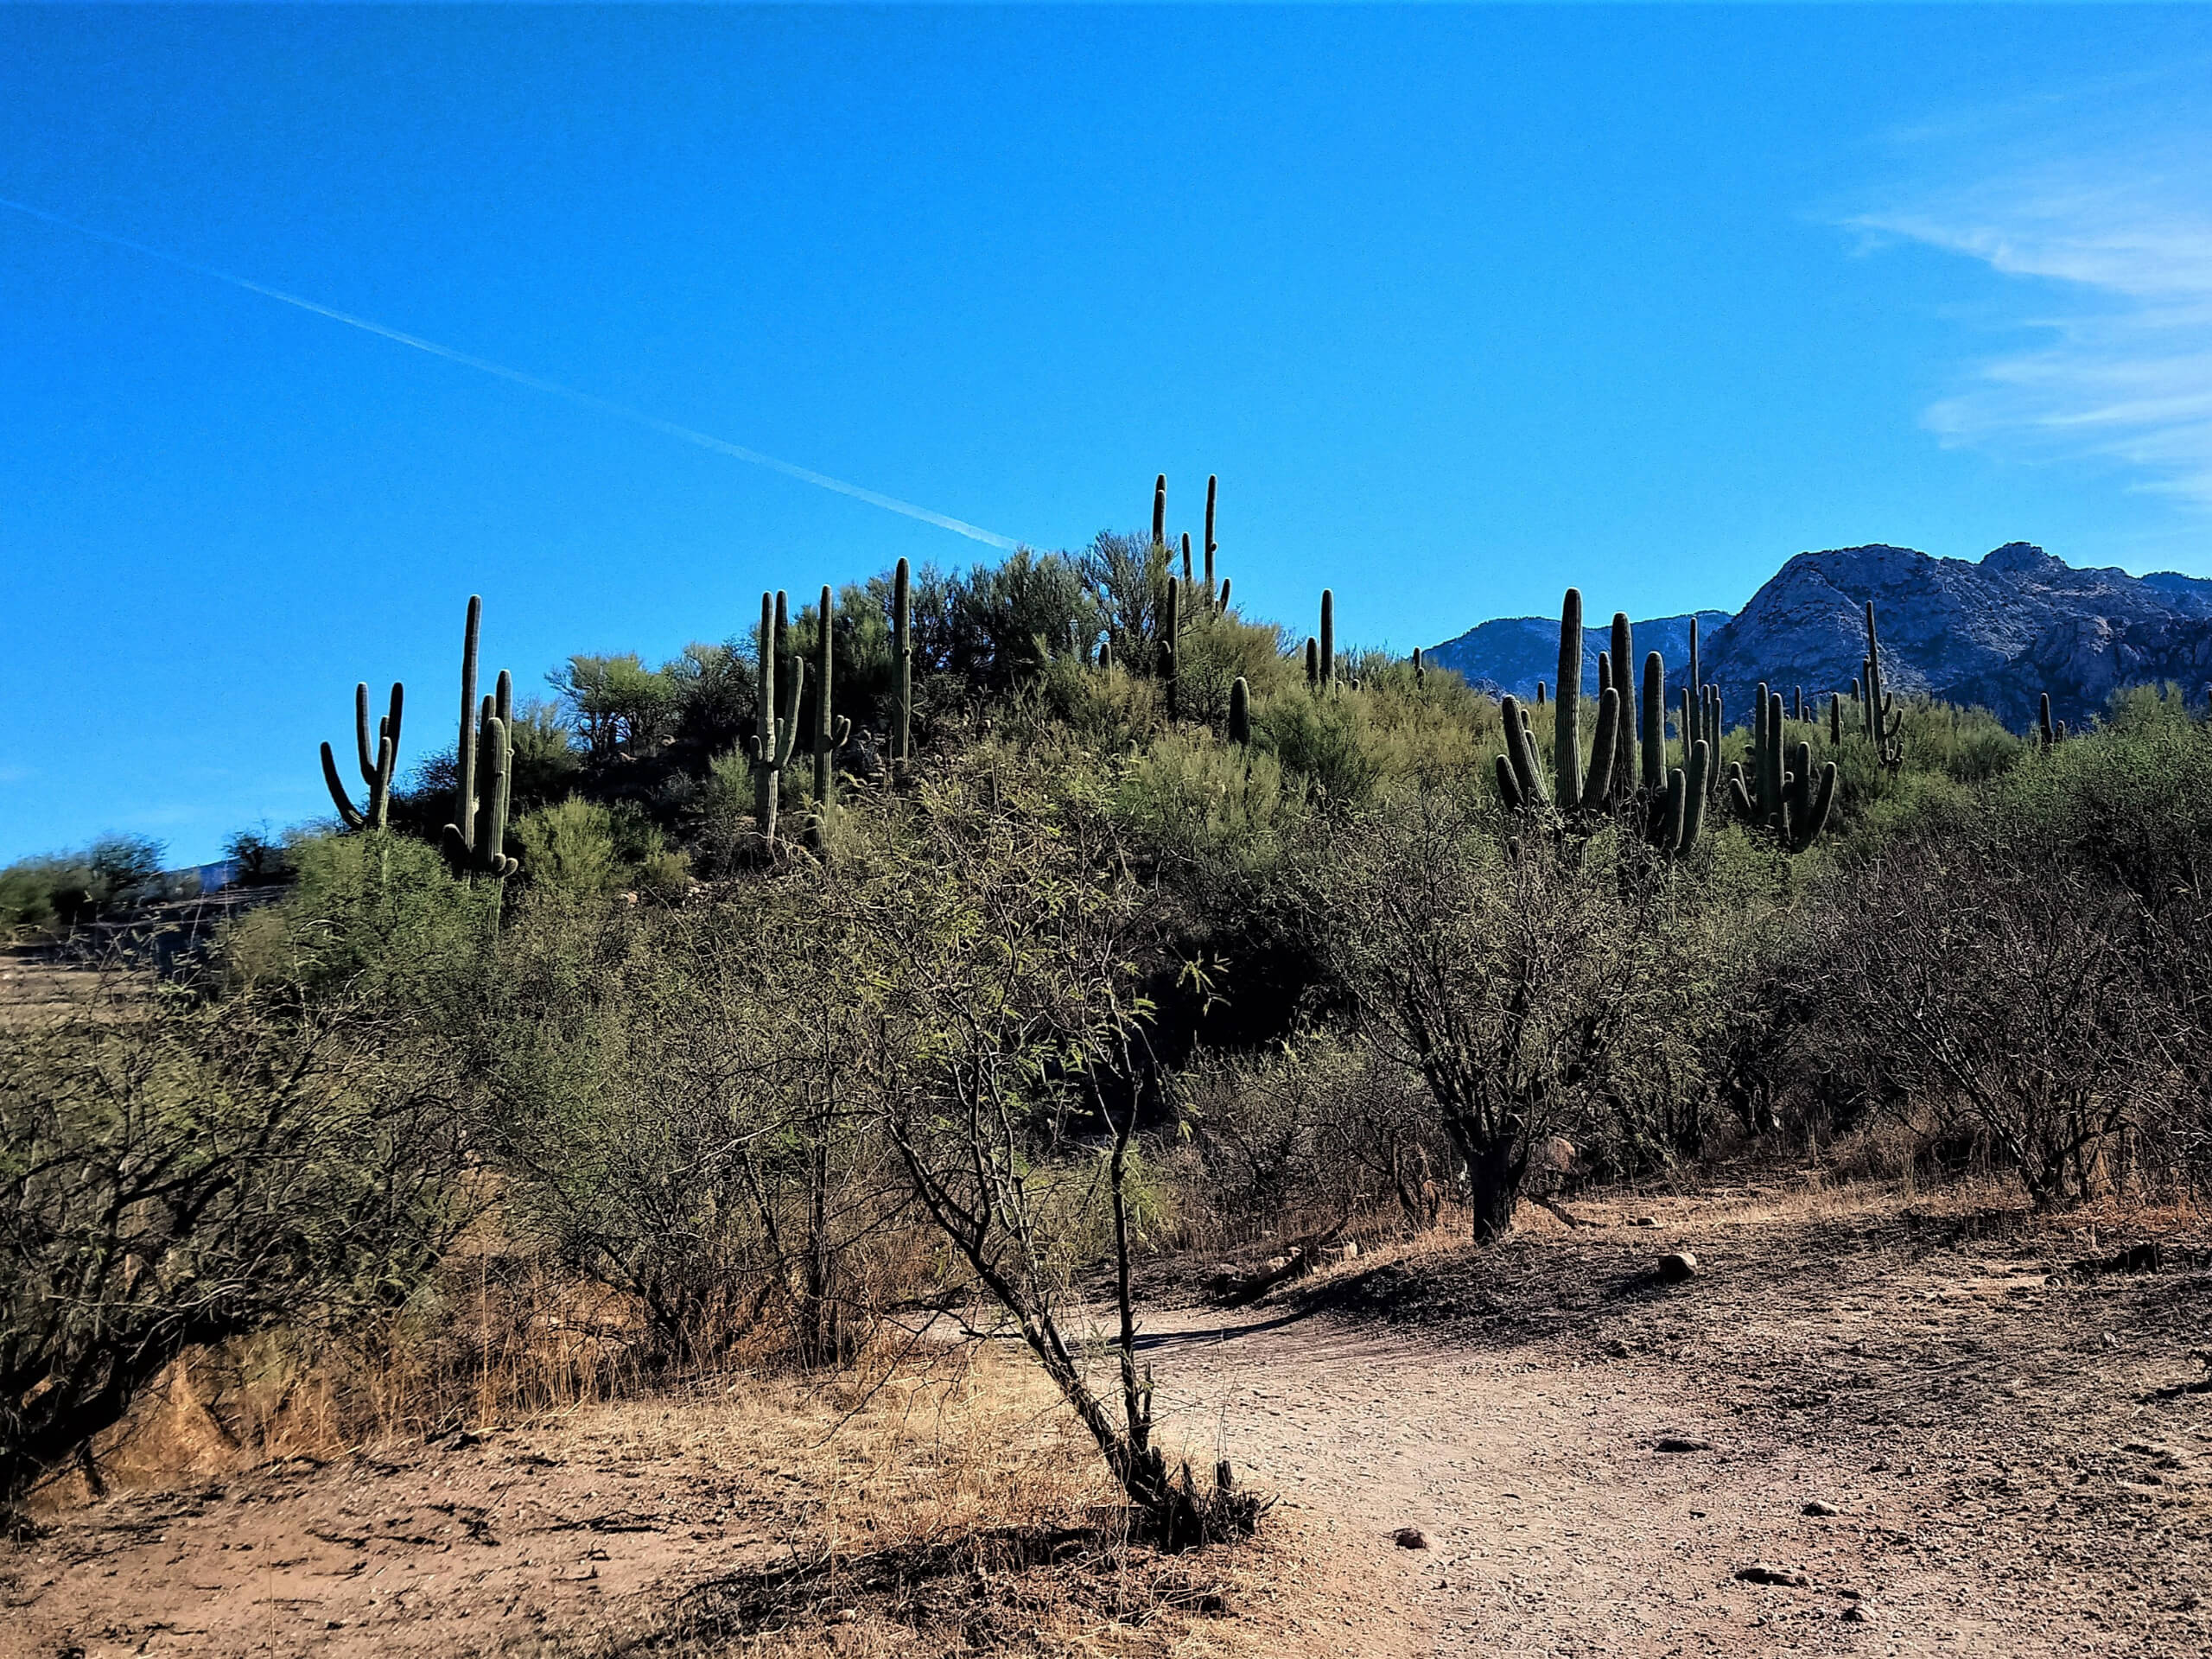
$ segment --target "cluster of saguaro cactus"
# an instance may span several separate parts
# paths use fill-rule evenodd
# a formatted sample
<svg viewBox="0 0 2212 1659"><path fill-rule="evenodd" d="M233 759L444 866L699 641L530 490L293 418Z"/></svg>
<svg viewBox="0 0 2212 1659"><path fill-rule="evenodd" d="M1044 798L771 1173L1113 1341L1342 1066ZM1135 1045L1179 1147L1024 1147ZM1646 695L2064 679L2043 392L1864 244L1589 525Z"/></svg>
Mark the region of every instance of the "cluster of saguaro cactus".
<svg viewBox="0 0 2212 1659"><path fill-rule="evenodd" d="M348 829L381 830L388 828L390 800L400 740L404 688L397 682L391 688L388 713L378 719L373 748L370 738L370 693L367 683L359 683L356 690L356 726L358 764L369 793L365 808L356 808L340 777L332 747L327 741L320 747L324 779L340 819Z"/></svg>
<svg viewBox="0 0 2212 1659"><path fill-rule="evenodd" d="M755 793L755 826L762 841L774 843L782 775L790 762L798 737L798 713L806 672L803 660L791 660L780 712L777 706L779 682L784 677L779 663L788 652L788 605L785 593L763 594L756 676L757 732L748 743L747 753L752 764Z"/></svg>
<svg viewBox="0 0 2212 1659"><path fill-rule="evenodd" d="M442 847L449 863L458 874L480 874L502 878L517 873L520 862L505 852L512 775L512 682L507 671L499 672L494 692L478 698L478 657L481 611L480 595L468 601L464 630L454 814L442 830Z"/></svg>
<svg viewBox="0 0 2212 1659"><path fill-rule="evenodd" d="M1758 685L1752 747L1752 774L1747 777L1741 762L1731 765L1727 787L1731 806L1741 820L1774 830L1788 850L1800 853L1811 844L1828 822L1839 791L1839 770L1834 760L1826 763L1815 778L1810 742L1800 741L1785 754L1783 698L1763 682Z"/></svg>
<svg viewBox="0 0 2212 1659"><path fill-rule="evenodd" d="M2050 696L2046 692L2040 695L2037 743L2041 748L2048 750L2067 737L2067 727L2063 721L2053 721ZM395 697L398 690L395 686Z"/></svg>
<svg viewBox="0 0 2212 1659"><path fill-rule="evenodd" d="M1649 653L1644 662L1641 719L1631 671L1625 666L1633 658L1632 632L1624 613L1614 617L1610 650L1601 653L1596 727L1586 772L1581 754L1582 597L1570 588L1563 601L1552 779L1548 784L1538 756L1531 721L1516 696L1503 700L1506 753L1495 760L1499 792L1510 811L1589 823L1600 816L1628 816L1665 852L1679 857L1693 850L1701 830L1713 749L1702 739L1687 745L1685 767L1667 769L1664 733L1664 663L1658 652Z"/></svg>
<svg viewBox="0 0 2212 1659"><path fill-rule="evenodd" d="M1859 687L1866 734L1873 745L1881 764L1892 770L1902 766L1904 756L1902 738L1891 723L1895 704L1885 689L1872 600L1864 605L1867 649Z"/></svg>

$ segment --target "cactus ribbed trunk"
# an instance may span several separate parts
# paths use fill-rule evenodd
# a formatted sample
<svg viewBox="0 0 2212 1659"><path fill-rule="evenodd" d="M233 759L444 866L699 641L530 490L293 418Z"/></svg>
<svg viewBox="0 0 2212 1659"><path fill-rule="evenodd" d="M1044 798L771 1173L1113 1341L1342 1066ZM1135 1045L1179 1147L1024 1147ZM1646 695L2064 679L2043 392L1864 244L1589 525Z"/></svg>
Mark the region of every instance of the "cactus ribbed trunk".
<svg viewBox="0 0 2212 1659"><path fill-rule="evenodd" d="M1227 607L1226 584L1216 588L1216 512L1217 493L1217 476L1209 474L1204 518L1203 567L1207 604L1224 612Z"/></svg>
<svg viewBox="0 0 2212 1659"><path fill-rule="evenodd" d="M772 842L775 836L779 780L775 767L766 763L773 753L776 733L774 713L778 687L777 659L783 594L763 593L756 676L756 734L754 751L755 824L763 839Z"/></svg>
<svg viewBox="0 0 2212 1659"><path fill-rule="evenodd" d="M1562 804L1579 802L1583 793L1579 720L1583 658L1582 596L1577 588L1567 589L1562 604L1555 718L1554 774L1558 798Z"/></svg>
<svg viewBox="0 0 2212 1659"><path fill-rule="evenodd" d="M1616 802L1627 800L1636 786L1638 718L1631 624L1625 613L1617 612L1612 619L1610 645L1613 669L1613 683L1618 695L1617 729L1609 794Z"/></svg>
<svg viewBox="0 0 2212 1659"><path fill-rule="evenodd" d="M1172 577L1167 585L1160 668L1167 717L1172 721L1179 716L1179 668L1180 617L1180 595L1183 585Z"/></svg>
<svg viewBox="0 0 2212 1659"><path fill-rule="evenodd" d="M465 849L474 852L474 830L477 812L478 667L481 606L480 595L471 595L467 604L464 632L454 810L452 823L461 832Z"/></svg>
<svg viewBox="0 0 2212 1659"><path fill-rule="evenodd" d="M910 756L912 690L912 640L911 576L908 561L903 556L897 563L893 579L893 669L895 709L891 736L891 753L894 764L908 762Z"/></svg>
<svg viewBox="0 0 2212 1659"><path fill-rule="evenodd" d="M1165 474L1157 476L1152 517L1152 542L1154 547L1165 550L1166 545L1166 480Z"/></svg>
<svg viewBox="0 0 2212 1659"><path fill-rule="evenodd" d="M821 589L817 614L817 702L813 750L813 785L816 800L825 810L833 804L834 784L833 755L838 741L832 711L833 667L833 594L826 584Z"/></svg>
<svg viewBox="0 0 2212 1659"><path fill-rule="evenodd" d="M1319 628L1319 678L1324 686L1332 684L1334 678L1334 626L1332 590L1324 588L1321 595Z"/></svg>
<svg viewBox="0 0 2212 1659"><path fill-rule="evenodd" d="M1664 666L1662 655L1655 651L1647 654L1644 664L1642 713L1642 787L1656 798L1666 787L1664 719L1665 715Z"/></svg>

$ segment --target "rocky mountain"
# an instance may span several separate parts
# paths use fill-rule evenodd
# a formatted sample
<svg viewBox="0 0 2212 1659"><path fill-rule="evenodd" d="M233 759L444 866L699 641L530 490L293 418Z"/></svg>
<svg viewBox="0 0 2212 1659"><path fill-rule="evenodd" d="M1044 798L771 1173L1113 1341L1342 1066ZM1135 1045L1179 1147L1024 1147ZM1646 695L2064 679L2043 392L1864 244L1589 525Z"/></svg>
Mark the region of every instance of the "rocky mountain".
<svg viewBox="0 0 2212 1659"><path fill-rule="evenodd" d="M2170 680L2198 695L2212 676L2212 581L2165 572L2138 578L2117 569L2075 569L2031 543L2010 543L1976 561L1942 558L1886 543L1800 554L1791 559L1736 613L1700 612L1701 660L1707 679L1720 683L1732 721L1760 679L1786 691L1801 686L1809 698L1849 689L1864 658L1864 603L1874 601L1890 689L1989 708L2012 729L2024 730L2036 720L2040 694L2050 692L2056 715L2075 725L2102 709L2115 688ZM1486 623L1437 648L1433 658L1471 679L1524 696L1556 671L1557 620L1513 619ZM1636 624L1637 654L1656 647L1666 656L1670 689L1687 677L1687 616ZM1595 690L1594 659L1605 635L1588 629L1586 690Z"/></svg>
<svg viewBox="0 0 2212 1659"><path fill-rule="evenodd" d="M1510 693L1524 699L1533 698L1539 679L1549 685L1557 680L1560 623L1555 616L1501 619L1485 622L1425 652L1425 660L1459 671L1469 683L1496 694ZM1672 672L1687 663L1691 613L1633 622L1637 657L1652 650L1659 650ZM1598 654L1609 646L1610 613L1598 626L1585 629L1584 676L1586 687L1595 690ZM1726 611L1696 612L1701 646L1730 617Z"/></svg>

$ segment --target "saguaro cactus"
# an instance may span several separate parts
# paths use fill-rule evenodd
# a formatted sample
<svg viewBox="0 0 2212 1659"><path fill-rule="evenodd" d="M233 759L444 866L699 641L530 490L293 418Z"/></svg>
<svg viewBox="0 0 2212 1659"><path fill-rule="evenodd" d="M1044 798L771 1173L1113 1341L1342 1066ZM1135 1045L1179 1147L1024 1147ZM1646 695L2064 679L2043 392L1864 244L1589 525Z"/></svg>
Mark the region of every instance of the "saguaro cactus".
<svg viewBox="0 0 2212 1659"><path fill-rule="evenodd" d="M1563 803L1578 802L1583 794L1579 723L1583 652L1582 596L1578 588L1566 590L1562 608L1555 720L1554 770L1559 799Z"/></svg>
<svg viewBox="0 0 2212 1659"><path fill-rule="evenodd" d="M2039 747L2047 750L2065 739L2067 733L2066 723L2062 721L2054 722L2050 696L2047 692L2040 695L2038 739Z"/></svg>
<svg viewBox="0 0 2212 1659"><path fill-rule="evenodd" d="M1304 655L1306 675L1309 690L1318 692L1321 683L1320 658L1318 641L1313 635L1306 639Z"/></svg>
<svg viewBox="0 0 2212 1659"><path fill-rule="evenodd" d="M908 560L902 556L896 563L893 582L893 610L892 629L893 690L895 707L891 734L891 757L895 767L902 767L910 761L912 697L912 635L911 578ZM1110 645L1102 645L1100 666L1109 666Z"/></svg>
<svg viewBox="0 0 2212 1659"><path fill-rule="evenodd" d="M1319 677L1321 683L1325 686L1332 683L1334 678L1334 636L1333 597L1332 590L1325 588L1321 594L1319 626Z"/></svg>
<svg viewBox="0 0 2212 1659"><path fill-rule="evenodd" d="M1786 766L1783 748L1783 702L1779 691L1770 692L1762 682L1760 703L1754 728L1754 773L1749 779L1740 766L1732 767L1728 790L1732 807L1745 822L1775 831L1787 852L1803 852L1824 829L1831 815L1840 787L1838 766L1833 760L1826 763L1815 780L1810 743L1800 741L1790 753L1795 767Z"/></svg>
<svg viewBox="0 0 2212 1659"><path fill-rule="evenodd" d="M1207 602L1218 613L1226 613L1228 600L1228 584L1224 580L1217 588L1216 583L1217 569L1216 563L1217 544L1215 533L1218 476L1209 474L1205 510L1203 563Z"/></svg>
<svg viewBox="0 0 2212 1659"><path fill-rule="evenodd" d="M1422 648L1416 646L1413 652L1411 660L1416 688L1425 687L1426 672Z"/></svg>
<svg viewBox="0 0 2212 1659"><path fill-rule="evenodd" d="M817 615L817 695L812 751L814 793L817 802L825 810L834 804L834 753L850 739L850 718L832 715L833 664L833 597L831 588L825 584L821 590Z"/></svg>
<svg viewBox="0 0 2212 1659"><path fill-rule="evenodd" d="M1664 663L1660 652L1649 652L1644 661L1642 710L1642 788L1656 798L1666 787Z"/></svg>
<svg viewBox="0 0 2212 1659"><path fill-rule="evenodd" d="M1178 717L1181 583L1171 577L1167 585L1159 670L1167 717L1172 721Z"/></svg>
<svg viewBox="0 0 2212 1659"><path fill-rule="evenodd" d="M454 817L444 826L441 843L449 863L458 874L482 874L502 879L519 869L519 861L504 852L511 786L512 690L511 676L503 670L497 677L494 694L477 698L481 600L474 594L468 602L464 630Z"/></svg>
<svg viewBox="0 0 2212 1659"><path fill-rule="evenodd" d="M1166 480L1164 473L1157 476L1154 501L1152 522L1152 543L1154 547L1165 550L1166 545Z"/></svg>
<svg viewBox="0 0 2212 1659"><path fill-rule="evenodd" d="M1841 741L1842 731L1841 694L1831 691L1829 711L1829 741L1832 747L1839 747Z"/></svg>
<svg viewBox="0 0 2212 1659"><path fill-rule="evenodd" d="M1636 756L1638 723L1631 624L1625 613L1616 613L1612 620L1610 641L1614 686L1618 694L1618 728L1613 753L1613 768L1608 788L1614 800L1626 800L1636 788Z"/></svg>
<svg viewBox="0 0 2212 1659"><path fill-rule="evenodd" d="M1180 543L1181 556L1181 578L1185 589L1194 587L1195 576L1192 544L1189 532L1185 531L1181 534Z"/></svg>
<svg viewBox="0 0 2212 1659"><path fill-rule="evenodd" d="M372 750L369 736L370 695L367 683L358 683L355 701L357 749L359 769L369 792L366 809L355 808L341 779L332 747L327 741L320 747L324 779L340 818L348 829L381 830L388 827L390 798L400 739L404 688L397 682L391 688L388 713L378 719L376 743Z"/></svg>
<svg viewBox="0 0 2212 1659"><path fill-rule="evenodd" d="M805 671L803 660L790 663L790 680L780 714L777 709L779 658L784 655L788 636L787 597L780 589L772 595L764 591L756 685L758 731L747 745L754 778L756 828L764 842L774 843L782 773L790 762L798 734L798 713Z"/></svg>
<svg viewBox="0 0 2212 1659"><path fill-rule="evenodd" d="M1251 739L1249 686L1245 677L1238 676L1233 680L1230 690L1228 721L1228 734L1231 742L1248 746Z"/></svg>
<svg viewBox="0 0 2212 1659"><path fill-rule="evenodd" d="M1864 702L1866 733L1874 744L1881 764L1893 770L1901 766L1904 759L1902 740L1889 724L1891 705L1885 683L1877 630L1874 603L1869 599L1865 606L1867 652L1864 664Z"/></svg>

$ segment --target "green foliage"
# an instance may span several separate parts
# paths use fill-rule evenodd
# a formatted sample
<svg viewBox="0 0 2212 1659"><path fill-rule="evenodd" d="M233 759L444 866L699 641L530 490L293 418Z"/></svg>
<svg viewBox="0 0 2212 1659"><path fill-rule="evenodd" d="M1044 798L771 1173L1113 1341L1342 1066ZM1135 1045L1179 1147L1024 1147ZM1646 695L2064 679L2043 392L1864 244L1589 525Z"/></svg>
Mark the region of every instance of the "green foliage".
<svg viewBox="0 0 2212 1659"><path fill-rule="evenodd" d="M594 760L606 760L621 751L633 755L649 753L673 734L683 709L685 683L702 664L688 658L650 670L636 652L601 655L576 654L547 679L558 694L568 717Z"/></svg>
<svg viewBox="0 0 2212 1659"><path fill-rule="evenodd" d="M0 870L0 935L60 933L105 918L143 901L163 896L162 843L143 836L115 836L102 838L83 851L22 860Z"/></svg>

